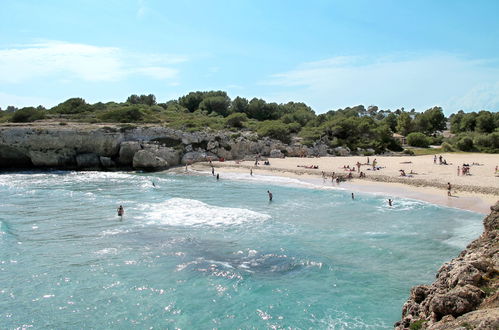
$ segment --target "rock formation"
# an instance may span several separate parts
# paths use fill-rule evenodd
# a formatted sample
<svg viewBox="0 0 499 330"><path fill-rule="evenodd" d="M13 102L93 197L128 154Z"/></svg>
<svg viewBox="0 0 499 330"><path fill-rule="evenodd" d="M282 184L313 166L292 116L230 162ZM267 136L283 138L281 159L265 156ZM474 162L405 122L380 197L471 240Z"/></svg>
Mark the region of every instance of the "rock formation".
<svg viewBox="0 0 499 330"><path fill-rule="evenodd" d="M484 232L478 239L474 241L456 258L442 266L438 272L436 280L433 284L417 286L411 289L410 297L403 307L402 320L395 324L395 329L499 329L499 202L491 208L491 214L484 219Z"/></svg>
<svg viewBox="0 0 499 330"><path fill-rule="evenodd" d="M348 149L331 150L324 144L317 144L311 147L305 146L296 141L290 145L268 138L259 138L255 133L246 131L236 133L227 131L213 132L209 131L195 132L187 132L159 126L147 125L139 127L128 125L110 126L75 123L67 125L59 125L55 123L38 123L34 124L5 124L0 127L0 168L29 168L38 167L72 169L102 169L131 168L147 170L157 170L172 166L211 159L223 158L228 160L249 157L259 154L266 157L303 156L311 155L316 156L331 153L349 153Z"/></svg>

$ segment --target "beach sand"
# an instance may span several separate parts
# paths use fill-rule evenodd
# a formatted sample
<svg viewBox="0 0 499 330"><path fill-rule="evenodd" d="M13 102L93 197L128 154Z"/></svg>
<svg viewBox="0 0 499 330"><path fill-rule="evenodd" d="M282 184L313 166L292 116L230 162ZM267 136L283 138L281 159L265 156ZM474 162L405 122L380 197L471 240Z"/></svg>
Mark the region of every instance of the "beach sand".
<svg viewBox="0 0 499 330"><path fill-rule="evenodd" d="M248 173L252 169L254 175L269 175L291 177L319 185L338 186L331 182L331 173L346 177L350 171L343 169L344 164L356 169L352 174L354 179L338 184L343 188L358 192L365 192L385 195L393 199L400 197L411 198L449 207L458 208L486 214L490 213L490 206L496 203L499 199L499 173L495 173L495 169L499 164L499 155L472 153L453 153L441 155L449 165L439 165L438 154L436 165L433 155L417 156L369 156L370 165L366 165L368 156L305 158L292 157L282 158L269 158L270 165L264 165L261 160L259 166L255 166L253 161L229 161L212 163L218 173L223 177L223 172L235 172ZM211 171L210 163L196 163L190 168L199 171ZM470 175L458 175L457 167L462 167L463 163L470 165ZM366 178L360 178L356 165L358 161L362 164L360 170L366 174ZM447 182L452 184L452 197L447 196ZM376 159L378 170L372 171L372 162ZM309 169L302 166L318 165L318 169ZM329 177L323 181L322 176L323 170ZM407 176L400 176L400 170L404 170Z"/></svg>

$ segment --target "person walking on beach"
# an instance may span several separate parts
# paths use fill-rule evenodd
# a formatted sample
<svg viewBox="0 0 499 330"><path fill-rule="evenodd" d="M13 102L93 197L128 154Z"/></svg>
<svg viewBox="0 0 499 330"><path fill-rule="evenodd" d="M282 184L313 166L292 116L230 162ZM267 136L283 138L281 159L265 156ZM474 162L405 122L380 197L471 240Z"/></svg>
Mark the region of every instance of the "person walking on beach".
<svg viewBox="0 0 499 330"><path fill-rule="evenodd" d="M448 196L452 196L451 193L451 185L449 181L447 184L447 192Z"/></svg>
<svg viewBox="0 0 499 330"><path fill-rule="evenodd" d="M434 165L435 163L436 165L437 157L435 154L433 159Z"/></svg>
<svg viewBox="0 0 499 330"><path fill-rule="evenodd" d="M250 170L250 176L253 176L253 172L251 167Z"/></svg>
<svg viewBox="0 0 499 330"><path fill-rule="evenodd" d="M269 201L272 201L273 197L272 191L271 193L268 189L267 194L268 192Z"/></svg>
<svg viewBox="0 0 499 330"><path fill-rule="evenodd" d="M212 175L215 176L214 169L213 165L211 168Z"/></svg>
<svg viewBox="0 0 499 330"><path fill-rule="evenodd" d="M457 174L459 177L460 173L460 166L457 166Z"/></svg>
<svg viewBox="0 0 499 330"><path fill-rule="evenodd" d="M388 199L388 204L391 208L392 204L392 200L390 199Z"/></svg>
<svg viewBox="0 0 499 330"><path fill-rule="evenodd" d="M124 211L124 209L122 205L120 205L117 210L117 213L121 220L123 219Z"/></svg>

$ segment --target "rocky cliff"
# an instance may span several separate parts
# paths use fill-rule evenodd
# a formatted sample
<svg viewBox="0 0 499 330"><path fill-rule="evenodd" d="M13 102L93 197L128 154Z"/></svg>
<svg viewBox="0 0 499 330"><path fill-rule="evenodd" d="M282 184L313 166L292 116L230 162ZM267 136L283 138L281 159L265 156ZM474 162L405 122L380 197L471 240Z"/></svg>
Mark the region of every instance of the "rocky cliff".
<svg viewBox="0 0 499 330"><path fill-rule="evenodd" d="M479 238L471 243L458 257L443 265L437 273L436 280L433 284L417 286L411 289L410 297L403 307L402 320L395 324L395 329L499 329L499 202L491 208L491 214L484 219L484 232Z"/></svg>
<svg viewBox="0 0 499 330"><path fill-rule="evenodd" d="M64 125L56 123L37 123L20 125L11 124L0 126L0 168L33 168L98 169L132 168L136 169L157 170L177 165L204 160L211 158L239 159L258 154L269 157L320 155L326 155L330 151L324 144L310 148L297 143L289 145L267 138L258 138L255 133L222 131L218 132L188 132L152 125L144 125L140 127L129 125L107 126L76 123Z"/></svg>

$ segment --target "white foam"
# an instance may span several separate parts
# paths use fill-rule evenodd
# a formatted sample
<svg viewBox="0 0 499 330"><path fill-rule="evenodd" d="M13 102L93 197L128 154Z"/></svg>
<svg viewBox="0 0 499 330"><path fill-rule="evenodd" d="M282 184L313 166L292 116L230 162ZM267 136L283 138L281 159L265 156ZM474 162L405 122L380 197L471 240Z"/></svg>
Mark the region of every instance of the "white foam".
<svg viewBox="0 0 499 330"><path fill-rule="evenodd" d="M161 224L177 226L183 226L206 225L215 226L236 225L251 221L264 221L270 219L270 215L265 214L241 208L234 208L214 206L196 200L179 198L173 198L164 202L155 204L147 204L142 207L145 211L143 218L147 224Z"/></svg>

